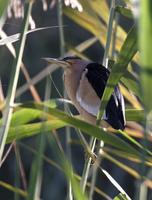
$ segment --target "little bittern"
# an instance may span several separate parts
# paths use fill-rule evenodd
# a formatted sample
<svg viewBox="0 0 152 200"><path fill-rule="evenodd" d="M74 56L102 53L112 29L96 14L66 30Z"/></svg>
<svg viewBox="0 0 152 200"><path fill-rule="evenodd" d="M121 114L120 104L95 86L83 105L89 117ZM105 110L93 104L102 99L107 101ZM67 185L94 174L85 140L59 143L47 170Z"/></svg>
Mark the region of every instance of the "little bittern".
<svg viewBox="0 0 152 200"><path fill-rule="evenodd" d="M103 94L110 72L107 68L98 63L86 61L81 59L77 57L66 57L62 59L44 58L50 63L54 63L60 66L64 69L64 80L65 88L69 97L79 112L83 119L94 124L96 123L96 118L99 108L100 104L100 100ZM126 122L125 119L125 110L124 99L120 91L118 86L116 86L113 93L110 98L105 109L104 115L101 120L107 122L102 126L109 124L115 129L119 129L124 130Z"/></svg>

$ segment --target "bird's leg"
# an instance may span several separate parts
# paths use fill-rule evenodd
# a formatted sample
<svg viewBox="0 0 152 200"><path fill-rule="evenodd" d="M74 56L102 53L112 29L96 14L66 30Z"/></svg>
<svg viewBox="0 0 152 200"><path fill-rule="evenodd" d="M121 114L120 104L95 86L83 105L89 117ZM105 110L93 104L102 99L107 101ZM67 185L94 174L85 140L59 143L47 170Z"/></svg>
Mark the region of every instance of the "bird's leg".
<svg viewBox="0 0 152 200"><path fill-rule="evenodd" d="M89 148L85 149L84 150L85 160L89 160L87 159L91 158L91 165L92 165L96 162L97 156L94 152L92 152L90 148L88 149Z"/></svg>

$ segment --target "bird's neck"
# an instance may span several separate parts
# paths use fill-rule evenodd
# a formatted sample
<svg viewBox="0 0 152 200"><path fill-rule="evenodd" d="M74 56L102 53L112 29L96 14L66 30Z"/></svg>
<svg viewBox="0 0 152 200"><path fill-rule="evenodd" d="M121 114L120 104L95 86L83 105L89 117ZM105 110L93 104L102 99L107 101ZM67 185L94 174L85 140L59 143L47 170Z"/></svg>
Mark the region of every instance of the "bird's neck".
<svg viewBox="0 0 152 200"><path fill-rule="evenodd" d="M75 102L76 97L76 93L78 88L81 77L81 76L83 69L78 71L79 70L72 70L69 69L65 70L64 74L64 78L65 88L67 92L69 98L74 102Z"/></svg>

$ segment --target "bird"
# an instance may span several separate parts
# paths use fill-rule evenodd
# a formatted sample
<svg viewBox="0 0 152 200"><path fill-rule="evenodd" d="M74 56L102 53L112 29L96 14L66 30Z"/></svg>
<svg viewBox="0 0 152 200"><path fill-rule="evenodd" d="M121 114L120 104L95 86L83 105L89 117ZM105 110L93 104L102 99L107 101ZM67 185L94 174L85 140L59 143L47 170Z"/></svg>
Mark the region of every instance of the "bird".
<svg viewBox="0 0 152 200"><path fill-rule="evenodd" d="M72 102L78 111L81 117L89 123L96 124L96 119L99 109L101 100L110 72L106 67L99 63L81 59L81 58L73 56L68 56L61 59L49 58L43 58L49 63L56 64L64 69L63 77L64 83L67 94L69 98ZM111 127L117 130L124 130L126 125L125 112L125 105L123 96L121 93L118 85L116 85L112 94L109 100L105 109L104 114L101 120L101 126L104 128Z"/></svg>

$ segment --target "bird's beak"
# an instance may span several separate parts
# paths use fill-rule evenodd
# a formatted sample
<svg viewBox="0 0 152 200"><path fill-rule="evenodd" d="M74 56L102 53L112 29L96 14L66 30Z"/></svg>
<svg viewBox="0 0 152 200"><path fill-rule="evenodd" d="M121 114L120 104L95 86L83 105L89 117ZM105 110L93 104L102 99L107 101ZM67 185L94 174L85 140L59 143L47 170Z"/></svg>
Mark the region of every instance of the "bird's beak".
<svg viewBox="0 0 152 200"><path fill-rule="evenodd" d="M65 68L70 67L70 63L69 63L65 61L53 58L42 58L45 60L49 63L51 64L55 64L61 66L59 67Z"/></svg>

